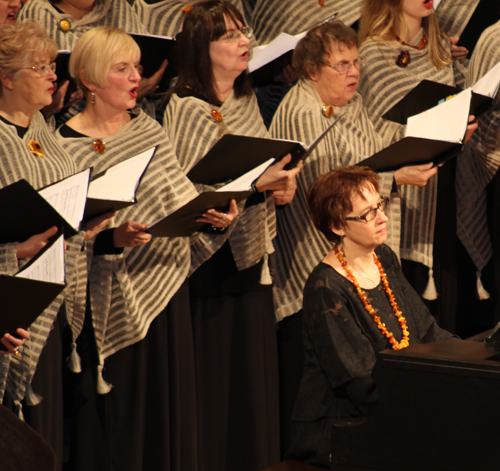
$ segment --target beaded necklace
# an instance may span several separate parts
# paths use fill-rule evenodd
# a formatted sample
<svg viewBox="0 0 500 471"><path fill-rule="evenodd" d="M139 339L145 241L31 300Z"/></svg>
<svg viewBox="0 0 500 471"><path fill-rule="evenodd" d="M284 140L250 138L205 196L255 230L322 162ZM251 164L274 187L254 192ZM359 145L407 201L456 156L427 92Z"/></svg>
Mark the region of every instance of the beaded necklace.
<svg viewBox="0 0 500 471"><path fill-rule="evenodd" d="M377 256L373 252L373 259L379 271L381 280L383 284L383 288L387 295L392 308L398 321L403 334L401 342L396 341L393 333L389 331L384 323L382 323L380 318L369 303L366 295L354 276L352 269L347 264L347 263L337 247L335 247L334 252L342 267L345 271L348 279L353 283L357 291L359 297L363 303L365 308L373 319L381 333L387 337L393 349L398 350L405 348L409 346L409 333L405 318L397 305L396 299L391 289L384 270Z"/></svg>

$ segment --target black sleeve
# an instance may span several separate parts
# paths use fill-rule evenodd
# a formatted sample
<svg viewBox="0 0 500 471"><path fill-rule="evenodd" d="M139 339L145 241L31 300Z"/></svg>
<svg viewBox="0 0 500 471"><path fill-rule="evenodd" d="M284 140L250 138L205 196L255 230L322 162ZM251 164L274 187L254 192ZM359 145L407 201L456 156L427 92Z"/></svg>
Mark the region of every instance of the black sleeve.
<svg viewBox="0 0 500 471"><path fill-rule="evenodd" d="M97 235L95 240L93 254L97 256L97 255L114 254L118 255L123 253L123 248L115 248L113 238L114 229L108 229L103 231L102 231Z"/></svg>

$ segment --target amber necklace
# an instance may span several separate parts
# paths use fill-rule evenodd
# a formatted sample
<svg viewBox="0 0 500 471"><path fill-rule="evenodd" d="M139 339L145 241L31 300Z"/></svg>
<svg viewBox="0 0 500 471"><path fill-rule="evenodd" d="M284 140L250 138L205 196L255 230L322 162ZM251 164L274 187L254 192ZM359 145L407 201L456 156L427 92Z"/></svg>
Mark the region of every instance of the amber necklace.
<svg viewBox="0 0 500 471"><path fill-rule="evenodd" d="M365 308L368 312L382 334L386 336L391 344L394 350L399 350L409 346L409 333L405 318L397 305L396 299L391 289L386 275L381 263L375 253L373 253L373 259L379 271L383 286L392 308L398 321L403 334L401 342L396 341L393 333L389 331L368 301L368 299L364 291L360 286L354 275L352 270L347 264L343 256L336 245L334 252L342 267L346 273L347 277L354 285L357 291L359 297L363 303Z"/></svg>
<svg viewBox="0 0 500 471"><path fill-rule="evenodd" d="M410 52L407 50L402 50L396 60L396 65L402 68L406 68L410 64L411 60ZM426 46L427 42L427 38L425 34L424 34L420 45L416 46L411 45L401 40L401 38L397 35L395 35L395 39L403 45L420 51Z"/></svg>

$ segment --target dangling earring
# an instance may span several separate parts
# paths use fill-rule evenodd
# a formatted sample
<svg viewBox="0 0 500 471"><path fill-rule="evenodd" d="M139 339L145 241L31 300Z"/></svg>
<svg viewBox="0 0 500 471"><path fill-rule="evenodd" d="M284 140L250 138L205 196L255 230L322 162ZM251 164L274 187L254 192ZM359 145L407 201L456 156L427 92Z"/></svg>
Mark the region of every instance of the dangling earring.
<svg viewBox="0 0 500 471"><path fill-rule="evenodd" d="M92 105L95 105L96 103L96 96L94 91L91 91L91 101Z"/></svg>

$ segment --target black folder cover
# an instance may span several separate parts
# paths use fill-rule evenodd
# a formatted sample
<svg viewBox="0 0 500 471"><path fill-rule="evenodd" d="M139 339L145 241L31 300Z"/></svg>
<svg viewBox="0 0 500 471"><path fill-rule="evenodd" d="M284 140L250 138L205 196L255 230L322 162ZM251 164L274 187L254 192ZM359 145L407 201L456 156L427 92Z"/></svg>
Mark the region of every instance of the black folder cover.
<svg viewBox="0 0 500 471"><path fill-rule="evenodd" d="M409 117L416 115L438 105L439 101L456 94L462 91L462 89L432 81L426 80L422 80L419 84L382 116L385 119L393 121L400 124L406 125ZM477 117L485 111L493 102L492 98L482 95L473 92L471 104L470 113Z"/></svg>
<svg viewBox="0 0 500 471"><path fill-rule="evenodd" d="M2 226L0 230L0 243L23 242L35 234L39 234L44 232L54 225L63 228L65 238L71 237L77 234L77 230L63 218L53 206L48 203L26 180L22 179L17 182L10 185L0 190L0 213L2 221Z"/></svg>
<svg viewBox="0 0 500 471"><path fill-rule="evenodd" d="M405 166L416 165L432 162L436 165L456 156L463 150L463 144L413 137L406 137L368 158L358 163L357 166L367 166L376 172L393 171Z"/></svg>
<svg viewBox="0 0 500 471"><path fill-rule="evenodd" d="M65 284L48 282L0 274L0 296L1 302L0 325L0 338L6 333L10 333L16 336L16 329L19 328L27 329L32 323L50 304L62 291L65 287ZM25 267L32 264L44 253L49 249L54 241L61 235L59 231L50 241ZM0 349L6 350L2 343L0 343Z"/></svg>
<svg viewBox="0 0 500 471"><path fill-rule="evenodd" d="M163 92L167 90L171 79L176 75L173 64L173 57L172 53L176 42L174 38L139 34L130 34L139 46L141 53L141 59L140 63L143 68L143 77L148 78L156 73L165 59L169 59L169 64L158 86L158 92Z"/></svg>
<svg viewBox="0 0 500 471"><path fill-rule="evenodd" d="M157 223L149 228L148 232L155 237L179 237L188 236L204 228L208 224L201 222L197 222L196 219L209 209L214 208L222 210L227 208L231 199L234 199L239 202L253 194L252 191L221 192L204 192L194 199Z"/></svg>
<svg viewBox="0 0 500 471"><path fill-rule="evenodd" d="M305 160L326 135L345 114L341 113L329 126L307 149L300 142L261 138L229 134L225 134L195 166L191 169L187 175L192 182L211 185L228 181L239 177L272 158L278 161L290 153L292 157L291 161L285 166L286 171L294 168L301 160Z"/></svg>

